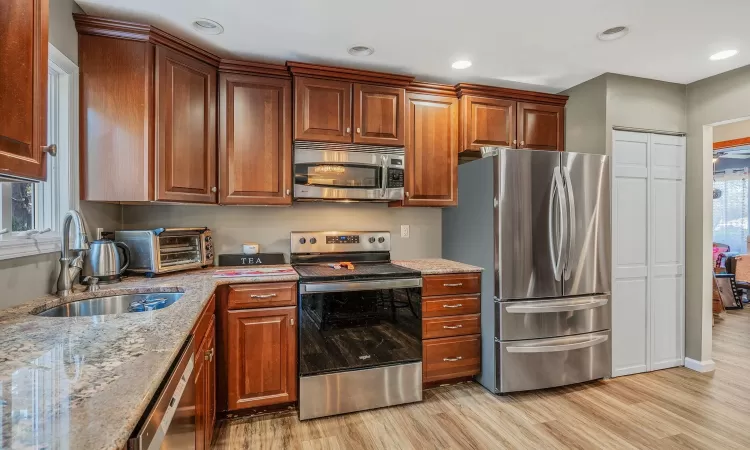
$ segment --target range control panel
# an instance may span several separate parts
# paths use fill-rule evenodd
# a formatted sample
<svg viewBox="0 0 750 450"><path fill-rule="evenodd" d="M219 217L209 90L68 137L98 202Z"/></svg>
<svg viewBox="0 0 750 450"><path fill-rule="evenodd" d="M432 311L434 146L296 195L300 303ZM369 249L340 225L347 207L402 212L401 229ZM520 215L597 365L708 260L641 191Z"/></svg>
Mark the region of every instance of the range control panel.
<svg viewBox="0 0 750 450"><path fill-rule="evenodd" d="M326 244L359 244L359 235L341 235L337 236L336 235L332 236L326 236Z"/></svg>
<svg viewBox="0 0 750 450"><path fill-rule="evenodd" d="M341 252L386 251L390 251L391 245L390 232L385 231L375 232L335 232L291 232L291 253L318 253Z"/></svg>

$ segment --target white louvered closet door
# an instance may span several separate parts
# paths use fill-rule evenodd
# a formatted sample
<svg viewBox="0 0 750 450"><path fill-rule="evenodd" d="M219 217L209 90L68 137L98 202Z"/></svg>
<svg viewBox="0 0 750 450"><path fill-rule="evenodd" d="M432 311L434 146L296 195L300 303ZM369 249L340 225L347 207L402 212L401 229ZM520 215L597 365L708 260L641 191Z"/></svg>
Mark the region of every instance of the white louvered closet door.
<svg viewBox="0 0 750 450"><path fill-rule="evenodd" d="M612 178L612 232L613 282L612 305L612 377L682 365L684 361L684 317L685 137L621 131L613 131Z"/></svg>

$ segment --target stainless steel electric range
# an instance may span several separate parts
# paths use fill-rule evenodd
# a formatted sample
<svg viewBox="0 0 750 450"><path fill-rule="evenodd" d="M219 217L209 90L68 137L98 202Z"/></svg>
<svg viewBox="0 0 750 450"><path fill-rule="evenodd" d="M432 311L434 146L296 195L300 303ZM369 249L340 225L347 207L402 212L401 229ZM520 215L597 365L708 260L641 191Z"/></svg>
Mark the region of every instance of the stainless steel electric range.
<svg viewBox="0 0 750 450"><path fill-rule="evenodd" d="M291 263L299 274L299 414L301 420L418 401L422 401L421 288L421 272L391 264L390 259L391 241L389 232L292 232L291 237ZM352 263L336 268L329 266L342 262Z"/></svg>

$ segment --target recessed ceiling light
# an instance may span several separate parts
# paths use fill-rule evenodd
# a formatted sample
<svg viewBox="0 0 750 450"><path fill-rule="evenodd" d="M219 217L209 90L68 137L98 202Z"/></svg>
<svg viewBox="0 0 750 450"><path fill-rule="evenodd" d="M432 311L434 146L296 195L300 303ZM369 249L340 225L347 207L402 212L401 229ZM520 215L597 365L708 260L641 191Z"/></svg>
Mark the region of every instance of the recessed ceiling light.
<svg viewBox="0 0 750 450"><path fill-rule="evenodd" d="M731 50L727 50L721 51L710 56L710 60L714 61L726 59L734 56L739 53L737 52L739 51L733 49Z"/></svg>
<svg viewBox="0 0 750 450"><path fill-rule="evenodd" d="M465 60L459 60L452 63L452 68L457 69L465 69L471 67L472 64L471 61Z"/></svg>
<svg viewBox="0 0 750 450"><path fill-rule="evenodd" d="M193 21L192 25L194 29L202 33L215 35L223 33L224 29L222 25L215 21L208 19L204 18L200 18Z"/></svg>
<svg viewBox="0 0 750 450"><path fill-rule="evenodd" d="M348 48L348 53L354 56L368 56L374 54L374 48L362 45L356 45Z"/></svg>
<svg viewBox="0 0 750 450"><path fill-rule="evenodd" d="M597 39L604 41L609 41L618 39L623 37L629 33L629 28L625 26L617 26L605 30L597 34Z"/></svg>

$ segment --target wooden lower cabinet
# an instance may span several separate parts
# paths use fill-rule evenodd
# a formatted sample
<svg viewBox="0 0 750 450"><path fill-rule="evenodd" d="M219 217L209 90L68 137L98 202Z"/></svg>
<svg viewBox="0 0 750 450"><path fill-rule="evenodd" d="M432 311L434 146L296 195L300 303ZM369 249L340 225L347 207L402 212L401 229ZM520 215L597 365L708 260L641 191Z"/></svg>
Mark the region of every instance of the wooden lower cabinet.
<svg viewBox="0 0 750 450"><path fill-rule="evenodd" d="M423 277L422 300L423 376L423 384L431 385L473 376L479 373L481 366L481 321L480 308L481 273L455 273L453 274L427 275Z"/></svg>
<svg viewBox="0 0 750 450"><path fill-rule="evenodd" d="M238 310L227 311L227 340L225 349L227 361L227 392L228 410L236 410L292 402L297 399L297 306Z"/></svg>

